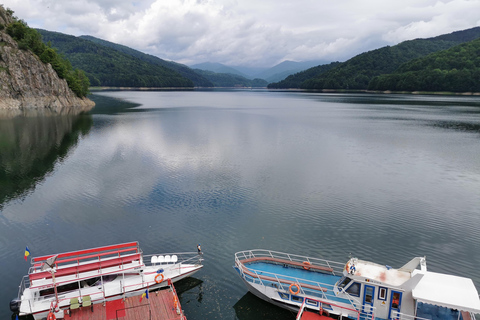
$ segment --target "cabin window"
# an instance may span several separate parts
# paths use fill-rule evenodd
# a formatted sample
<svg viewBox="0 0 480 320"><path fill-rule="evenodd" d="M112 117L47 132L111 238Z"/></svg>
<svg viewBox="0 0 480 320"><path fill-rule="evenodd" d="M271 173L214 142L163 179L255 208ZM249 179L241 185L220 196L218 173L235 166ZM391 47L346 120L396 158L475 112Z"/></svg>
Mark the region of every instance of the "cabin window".
<svg viewBox="0 0 480 320"><path fill-rule="evenodd" d="M340 288L344 288L349 282L350 284L351 279L347 277L345 277L343 278L339 281L338 287Z"/></svg>
<svg viewBox="0 0 480 320"><path fill-rule="evenodd" d="M346 290L347 293L353 296L359 297L360 295L360 289L361 287L360 283L354 282L353 284L349 286Z"/></svg>
<svg viewBox="0 0 480 320"><path fill-rule="evenodd" d="M301 303L303 302L303 298L298 296L293 296L292 294L291 299L292 301Z"/></svg>
<svg viewBox="0 0 480 320"><path fill-rule="evenodd" d="M385 301L387 296L387 288L381 287L379 288L378 299L381 300Z"/></svg>
<svg viewBox="0 0 480 320"><path fill-rule="evenodd" d="M373 300L374 288L370 286L365 286L365 303L373 304Z"/></svg>
<svg viewBox="0 0 480 320"><path fill-rule="evenodd" d="M333 310L333 309L330 304L322 303L321 302L321 307L324 309L329 310Z"/></svg>
<svg viewBox="0 0 480 320"><path fill-rule="evenodd" d="M317 306L318 304L318 302L314 300L308 299L306 299L305 303L308 305L313 306Z"/></svg>
<svg viewBox="0 0 480 320"><path fill-rule="evenodd" d="M79 289L79 284L78 282L74 282L74 283L67 284L65 285L57 286L57 293L59 294L77 290ZM40 292L40 296L45 297L52 295L54 295L54 289L53 287L48 289L42 290Z"/></svg>
<svg viewBox="0 0 480 320"><path fill-rule="evenodd" d="M400 301L400 297L401 297L399 292L394 292L392 296L391 307L391 308L395 309L399 309Z"/></svg>
<svg viewBox="0 0 480 320"><path fill-rule="evenodd" d="M113 274L111 275L104 275L103 278L103 283L111 282L112 281L116 279L117 278L117 274Z"/></svg>
<svg viewBox="0 0 480 320"><path fill-rule="evenodd" d="M282 292L278 292L281 298L287 300L289 300L289 294L284 293Z"/></svg>

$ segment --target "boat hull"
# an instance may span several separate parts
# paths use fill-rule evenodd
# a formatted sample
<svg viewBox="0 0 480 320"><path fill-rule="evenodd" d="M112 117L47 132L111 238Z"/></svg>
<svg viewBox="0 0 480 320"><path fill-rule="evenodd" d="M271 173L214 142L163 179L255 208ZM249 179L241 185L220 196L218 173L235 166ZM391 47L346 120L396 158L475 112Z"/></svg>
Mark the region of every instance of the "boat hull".
<svg viewBox="0 0 480 320"><path fill-rule="evenodd" d="M258 290L260 289L254 286L243 278L241 278L248 290L250 292L259 298L265 301L275 305L282 308L290 310L296 312L298 312L300 306L287 304L288 303L281 302L274 299L271 297L276 293L271 291L269 295L266 291L267 290Z"/></svg>
<svg viewBox="0 0 480 320"><path fill-rule="evenodd" d="M138 289L123 293L107 296L103 299L99 300L93 300L91 304L100 304L105 302L142 295L148 287L149 292L150 291L158 290L169 286L167 278L160 283L146 287L143 287ZM204 265L201 265L190 271L171 278L172 284L183 279L191 276L200 270ZM25 316L31 314L35 320L39 320L43 319L47 317L50 309L46 309L33 313L20 313L19 316ZM62 313L67 314L70 306L60 306L59 309L62 310L58 312Z"/></svg>

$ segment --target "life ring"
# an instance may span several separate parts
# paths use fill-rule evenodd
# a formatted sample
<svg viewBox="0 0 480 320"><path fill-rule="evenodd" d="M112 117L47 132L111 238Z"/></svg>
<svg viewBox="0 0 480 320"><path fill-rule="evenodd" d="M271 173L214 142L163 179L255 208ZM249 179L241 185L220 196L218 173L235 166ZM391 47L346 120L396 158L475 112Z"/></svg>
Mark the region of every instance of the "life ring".
<svg viewBox="0 0 480 320"><path fill-rule="evenodd" d="M56 317L54 313L53 312L49 312L48 317L47 315L47 320L56 320Z"/></svg>
<svg viewBox="0 0 480 320"><path fill-rule="evenodd" d="M155 278L155 282L158 284L162 282L163 282L164 278L164 275L161 273L160 273L156 275ZM160 277L161 275L161 279L159 280L156 278Z"/></svg>
<svg viewBox="0 0 480 320"><path fill-rule="evenodd" d="M299 285L298 285L294 283L293 283L289 286L289 290L291 294L298 294L300 291L300 289ZM298 289L295 291L293 291L292 287L294 286Z"/></svg>
<svg viewBox="0 0 480 320"><path fill-rule="evenodd" d="M309 265L311 265L311 263L307 261L305 261L303 262L304 266L303 264L303 269L307 270L311 270L310 269Z"/></svg>
<svg viewBox="0 0 480 320"><path fill-rule="evenodd" d="M345 267L345 270L348 274L349 272L349 268L350 270L348 262Z"/></svg>

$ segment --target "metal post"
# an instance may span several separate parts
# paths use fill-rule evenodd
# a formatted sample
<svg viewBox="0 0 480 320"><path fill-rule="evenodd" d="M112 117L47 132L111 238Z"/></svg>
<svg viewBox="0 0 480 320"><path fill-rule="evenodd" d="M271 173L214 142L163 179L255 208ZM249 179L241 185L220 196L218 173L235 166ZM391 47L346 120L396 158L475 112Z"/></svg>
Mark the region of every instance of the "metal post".
<svg viewBox="0 0 480 320"><path fill-rule="evenodd" d="M54 287L55 297L56 302L55 309L58 307L58 296L56 284L55 277L55 271L53 267L51 270L53 282Z"/></svg>

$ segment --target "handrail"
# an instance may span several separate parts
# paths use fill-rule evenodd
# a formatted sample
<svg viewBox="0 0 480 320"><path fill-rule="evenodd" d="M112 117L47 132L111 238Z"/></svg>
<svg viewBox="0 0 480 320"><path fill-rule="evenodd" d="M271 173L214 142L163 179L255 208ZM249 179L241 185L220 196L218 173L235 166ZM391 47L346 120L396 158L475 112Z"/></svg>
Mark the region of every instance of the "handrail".
<svg viewBox="0 0 480 320"><path fill-rule="evenodd" d="M268 250L260 249L252 249L254 250L241 251L236 253L235 256L236 259L241 260L240 257L244 257L244 259L269 256L269 257L281 259L286 259L295 262L303 263L305 261L309 261L310 263L322 266L326 266L329 268L334 269L334 273L336 272L343 273L345 263L338 262L324 259L317 258L286 253Z"/></svg>
<svg viewBox="0 0 480 320"><path fill-rule="evenodd" d="M291 261L293 265L300 266L306 266L298 261L308 261L312 264L307 266L311 268L316 265L325 266L325 265L332 270L328 270L335 276L335 269L343 274L344 264L337 262L297 255L288 254L274 251L258 249L253 250L243 251L235 253L235 264L238 268L243 278L247 276L258 279L259 283L264 284L264 280L266 281L277 282L279 286L282 290L286 290L282 283L282 282L287 284L296 283L303 294L306 294L304 289L311 290L315 290L321 292L323 298L326 299L330 296L336 299L343 299L354 307L362 303L344 291L347 297L337 297L327 293L329 289L333 291L334 285L321 283L315 281L282 275L281 278L276 274L263 271L261 275L254 269L246 267L243 263L244 261L263 260L260 258L265 258L265 260L275 259Z"/></svg>
<svg viewBox="0 0 480 320"><path fill-rule="evenodd" d="M354 308L353 309L340 305L333 303L330 301L325 301L309 297L307 298L303 298L303 301L302 306L298 311L296 320L300 320L301 316L305 309L306 305L306 299L310 300L311 301L315 301L319 303L319 310L322 314L323 307L322 304L326 304L327 305L332 306L348 311L347 314L349 313L356 314L357 316L357 320L361 318L363 319L367 319L371 317L371 320L374 320L375 318L374 314L376 309L373 307L371 312L366 313L368 312L359 311L358 309Z"/></svg>

